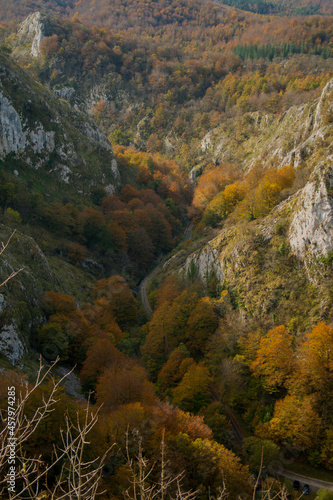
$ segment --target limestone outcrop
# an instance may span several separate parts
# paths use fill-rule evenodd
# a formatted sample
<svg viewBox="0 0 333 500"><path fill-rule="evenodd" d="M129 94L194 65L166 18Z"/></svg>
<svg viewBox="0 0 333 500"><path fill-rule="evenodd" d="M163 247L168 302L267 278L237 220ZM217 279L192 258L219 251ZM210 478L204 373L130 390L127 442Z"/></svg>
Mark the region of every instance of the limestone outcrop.
<svg viewBox="0 0 333 500"><path fill-rule="evenodd" d="M88 193L96 186L103 186L110 194L115 192L120 182L120 177L117 164L114 158L112 146L106 137L89 117L73 109L70 105L63 101L59 101L53 94L33 81L30 77L2 54L0 58L0 159L5 161L9 154L12 162L18 161L18 166L14 168L19 177L22 173L22 164L43 171L67 184L71 184L77 191ZM29 32L28 23L24 29Z"/></svg>
<svg viewBox="0 0 333 500"><path fill-rule="evenodd" d="M18 31L17 35L21 45L23 46L30 45L30 54L34 57L38 57L40 53L40 47L42 42L45 37L44 24L46 16L40 12L34 12L29 15L21 24Z"/></svg>
<svg viewBox="0 0 333 500"><path fill-rule="evenodd" d="M329 157L327 160L318 166L313 173L309 181L300 193L292 219L289 232L289 240L291 248L294 254L303 260L307 253L317 257L326 256L333 250L333 157Z"/></svg>

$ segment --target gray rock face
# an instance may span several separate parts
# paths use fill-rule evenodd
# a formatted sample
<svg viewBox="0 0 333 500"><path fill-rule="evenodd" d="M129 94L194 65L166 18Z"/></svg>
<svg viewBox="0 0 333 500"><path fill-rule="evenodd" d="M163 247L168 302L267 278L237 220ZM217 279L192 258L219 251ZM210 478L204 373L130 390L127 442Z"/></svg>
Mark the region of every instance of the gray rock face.
<svg viewBox="0 0 333 500"><path fill-rule="evenodd" d="M20 117L12 105L6 97L3 94L0 90L0 157L2 158L12 152L18 153L20 151L24 150L26 143L26 137L23 132Z"/></svg>
<svg viewBox="0 0 333 500"><path fill-rule="evenodd" d="M325 86L323 90L316 109L314 120L314 131L325 125L325 118L327 118L327 114L333 112L333 102L332 98L333 90L333 78Z"/></svg>
<svg viewBox="0 0 333 500"><path fill-rule="evenodd" d="M93 127L91 123L85 122L83 130L84 135L90 139L97 142L100 145L107 150L113 153L112 145L111 144L106 137L97 126ZM115 193L117 188L120 183L120 175L117 163L115 159L112 159L110 167L114 179L114 183L104 186L108 194L111 195Z"/></svg>
<svg viewBox="0 0 333 500"><path fill-rule="evenodd" d="M0 314L4 311L7 305L5 298L6 297L2 294L0 294Z"/></svg>
<svg viewBox="0 0 333 500"><path fill-rule="evenodd" d="M106 137L93 122L64 103L57 105L58 100L46 91L42 91L37 95L34 82L30 82L23 76L24 83L22 86L22 75L17 75L5 65L0 65L0 72L2 76L0 84L0 159L5 159L7 155L13 154L15 159L23 160L30 167L55 172L63 182L74 185L82 192L87 192L97 185L103 185L109 194L114 194L120 182L120 176L117 164L114 158L112 146ZM23 98L20 102L16 102L16 88L20 88ZM91 181L79 185L85 174ZM94 169L90 168L89 161L94 165Z"/></svg>
<svg viewBox="0 0 333 500"><path fill-rule="evenodd" d="M17 154L25 150L25 148L30 146L35 153L41 153L44 149L48 152L53 151L55 147L54 138L54 132L45 132L42 125L38 124L34 130L23 130L23 124L19 115L8 99L7 99L0 90L0 158L4 158L7 154L12 153Z"/></svg>
<svg viewBox="0 0 333 500"><path fill-rule="evenodd" d="M98 126L94 127L89 123L87 121L84 125L83 131L84 135L90 139L94 140L100 144L106 149L112 152L112 148L111 144L103 133L96 127Z"/></svg>
<svg viewBox="0 0 333 500"><path fill-rule="evenodd" d="M44 26L43 22L46 16L40 12L36 12L31 14L22 22L18 31L18 35L21 39L21 43L31 43L31 49L30 54L34 57L38 57L40 53L40 46L42 41L45 37L44 32Z"/></svg>
<svg viewBox="0 0 333 500"><path fill-rule="evenodd" d="M193 254L188 257L185 263L184 269L187 273L189 271L192 264L197 268L200 278L205 281L207 276L213 271L216 275L217 279L222 283L224 279L224 275L219 258L219 254L217 250L213 248L208 244L200 251Z"/></svg>
<svg viewBox="0 0 333 500"><path fill-rule="evenodd" d="M53 89L54 94L58 97L68 100L70 100L72 96L75 92L75 89L72 87L64 87L60 89Z"/></svg>
<svg viewBox="0 0 333 500"><path fill-rule="evenodd" d="M303 260L307 253L318 256L323 255L327 255L333 248L333 199L332 195L333 187L333 157L329 157L324 164L319 165L313 173L309 181L302 190L298 200L296 210L291 223L289 233L289 242L294 254Z"/></svg>
<svg viewBox="0 0 333 500"><path fill-rule="evenodd" d="M28 141L33 149L34 153L39 153L44 150L48 152L52 152L55 148L54 135L55 135L53 131L45 132L41 124L39 124L37 128L33 130L28 133Z"/></svg>
<svg viewBox="0 0 333 500"><path fill-rule="evenodd" d="M227 162L241 166L244 171L249 171L256 163L260 162L264 165L280 168L286 165L292 165L295 169L302 168L306 165L313 167L318 161L317 153L318 149L327 147L323 142L326 136L331 134L330 130L333 123L333 79L325 85L319 98L300 105L293 105L280 116L261 111L249 112L244 115L244 123L239 122L237 117L224 120L206 134L203 139L198 139L196 146L197 155L196 160L198 165L202 166L211 161L220 163ZM229 132L237 124L241 125L242 134L237 139Z"/></svg>
<svg viewBox="0 0 333 500"><path fill-rule="evenodd" d="M14 323L9 325L5 325L0 332L0 352L4 355L10 360L13 365L18 365L25 351L25 348L16 329L16 325Z"/></svg>

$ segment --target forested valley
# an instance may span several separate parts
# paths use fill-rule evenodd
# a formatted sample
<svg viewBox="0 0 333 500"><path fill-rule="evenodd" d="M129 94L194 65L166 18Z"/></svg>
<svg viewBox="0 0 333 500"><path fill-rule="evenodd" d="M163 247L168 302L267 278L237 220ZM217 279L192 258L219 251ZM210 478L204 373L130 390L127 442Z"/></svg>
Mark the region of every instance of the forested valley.
<svg viewBox="0 0 333 500"><path fill-rule="evenodd" d="M311 499L330 500L333 487L333 283L333 13L329 0L286 2L281 0L259 1L143 0L17 1L14 6L0 0L0 224L1 256L0 325L1 498L58 499L246 499L300 498L291 479L294 473L309 478ZM15 438L14 474L10 468L11 438ZM324 481L321 489L311 487L311 478Z"/></svg>

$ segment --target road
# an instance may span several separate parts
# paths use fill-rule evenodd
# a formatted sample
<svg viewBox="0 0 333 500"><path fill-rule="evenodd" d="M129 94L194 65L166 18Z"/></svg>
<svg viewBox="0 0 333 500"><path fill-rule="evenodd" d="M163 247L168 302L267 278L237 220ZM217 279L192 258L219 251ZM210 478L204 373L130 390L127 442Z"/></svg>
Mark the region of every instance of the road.
<svg viewBox="0 0 333 500"><path fill-rule="evenodd" d="M192 221L187 228L186 228L184 236L184 241L186 241L191 239L192 232L194 225Z"/></svg>
<svg viewBox="0 0 333 500"><path fill-rule="evenodd" d="M292 471L287 470L277 465L272 465L270 472L280 477L292 480L292 481L297 480L300 482L300 491L302 491L304 484L308 484L310 488L310 492L314 492L321 488L331 491L333 491L333 483L310 477L298 474ZM229 418L231 423L236 446L239 448L243 446L244 435L236 417L233 412L229 407L225 406L225 411ZM270 466L268 465L267 469L269 472Z"/></svg>
<svg viewBox="0 0 333 500"><path fill-rule="evenodd" d="M158 271L159 271L163 264L160 264L155 268L144 278L140 284L139 292L142 303L146 311L147 315L151 318L153 314L153 312L149 303L147 292L147 289L149 282ZM191 240L192 231L194 226L191 222L186 229L184 235L184 241Z"/></svg>
<svg viewBox="0 0 333 500"><path fill-rule="evenodd" d="M153 277L160 269L162 265L162 263L155 268L143 279L140 285L140 291L139 291L142 303L146 311L147 314L151 319L153 312L149 303L147 292L147 287L149 283L149 282Z"/></svg>
<svg viewBox="0 0 333 500"><path fill-rule="evenodd" d="M300 482L300 491L302 491L304 484L308 484L310 487L310 493L322 488L333 492L333 483L309 477L294 473L294 472L283 469L276 468L275 472L278 476L292 480L292 481L297 480Z"/></svg>

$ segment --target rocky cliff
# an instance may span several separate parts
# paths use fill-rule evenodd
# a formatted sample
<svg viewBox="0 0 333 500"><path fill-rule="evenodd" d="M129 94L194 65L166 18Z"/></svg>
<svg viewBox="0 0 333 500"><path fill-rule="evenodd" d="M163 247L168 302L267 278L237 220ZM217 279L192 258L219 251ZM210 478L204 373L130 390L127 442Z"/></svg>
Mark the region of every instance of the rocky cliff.
<svg viewBox="0 0 333 500"><path fill-rule="evenodd" d="M15 177L22 181L32 193L39 193L47 200L70 198L85 200L94 187L104 187L109 194L115 192L120 182L120 176L111 145L93 121L83 114L72 109L69 104L61 100L37 83L5 55L0 53L0 165L8 180ZM43 320L40 305L46 291L50 289L72 294L79 301L84 296L91 282L97 279L89 269L72 265L62 257L63 242L56 249L57 239L41 229L29 228L29 223L18 230L0 260L0 283L14 271L25 268L0 291L0 356L3 361L18 365L23 364L25 356L31 357L31 346L35 346L37 330ZM0 225L0 242L6 242L16 224L1 214L4 225Z"/></svg>
<svg viewBox="0 0 333 500"><path fill-rule="evenodd" d="M29 52L33 57L38 57L40 53L40 47L41 43L45 37L45 24L47 20L46 16L40 12L34 12L29 15L20 25L17 35L17 46L21 47L21 51L25 52Z"/></svg>
<svg viewBox="0 0 333 500"><path fill-rule="evenodd" d="M291 163L296 171L296 188L265 218L250 222L230 220L225 222L218 235L198 248L198 242L193 243L196 249L183 251L165 264L164 273L187 273L194 265L202 279L209 279L210 274L214 272L222 287L228 291L230 300L248 320L265 321L274 317L274 321L290 322L296 327L305 327L323 318L333 320L333 310L331 296L333 233L333 161L332 150L333 128L332 122L333 80L327 84L318 100L301 107L289 110L283 117L265 125L257 137L257 150L250 156L243 156L243 167L249 169L256 155L266 167ZM251 137L243 147L248 149L250 141L254 145L255 138ZM204 147L212 147L206 137ZM230 155L230 143L224 151ZM217 155L223 155L222 150L214 150ZM225 140L220 136L220 145ZM256 127L263 127L257 123Z"/></svg>
<svg viewBox="0 0 333 500"><path fill-rule="evenodd" d="M246 172L256 163L261 162L268 167L277 167L289 164L297 169L307 167L315 168L322 156L322 149L330 146L331 126L333 119L333 79L327 83L322 92L320 98L306 103L300 106L292 106L282 114L267 113L260 111L244 113L239 116L225 119L220 125L210 131L198 142L196 151L198 167L206 163L208 157L216 163L230 162L241 166Z"/></svg>
<svg viewBox="0 0 333 500"><path fill-rule="evenodd" d="M329 255L333 248L333 158L331 155L315 169L309 181L299 194L293 215L291 221L289 232L289 242L293 253L303 260L307 257L324 257Z"/></svg>
<svg viewBox="0 0 333 500"><path fill-rule="evenodd" d="M0 157L4 162L5 166L21 176L26 168L38 170L38 179L43 182L43 177L52 178L57 182L68 184L79 192L88 193L95 186L103 186L110 194L115 191L119 182L119 172L113 155L112 146L93 121L79 112L74 110L65 102L57 99L54 95L38 84L4 55L0 53Z"/></svg>

